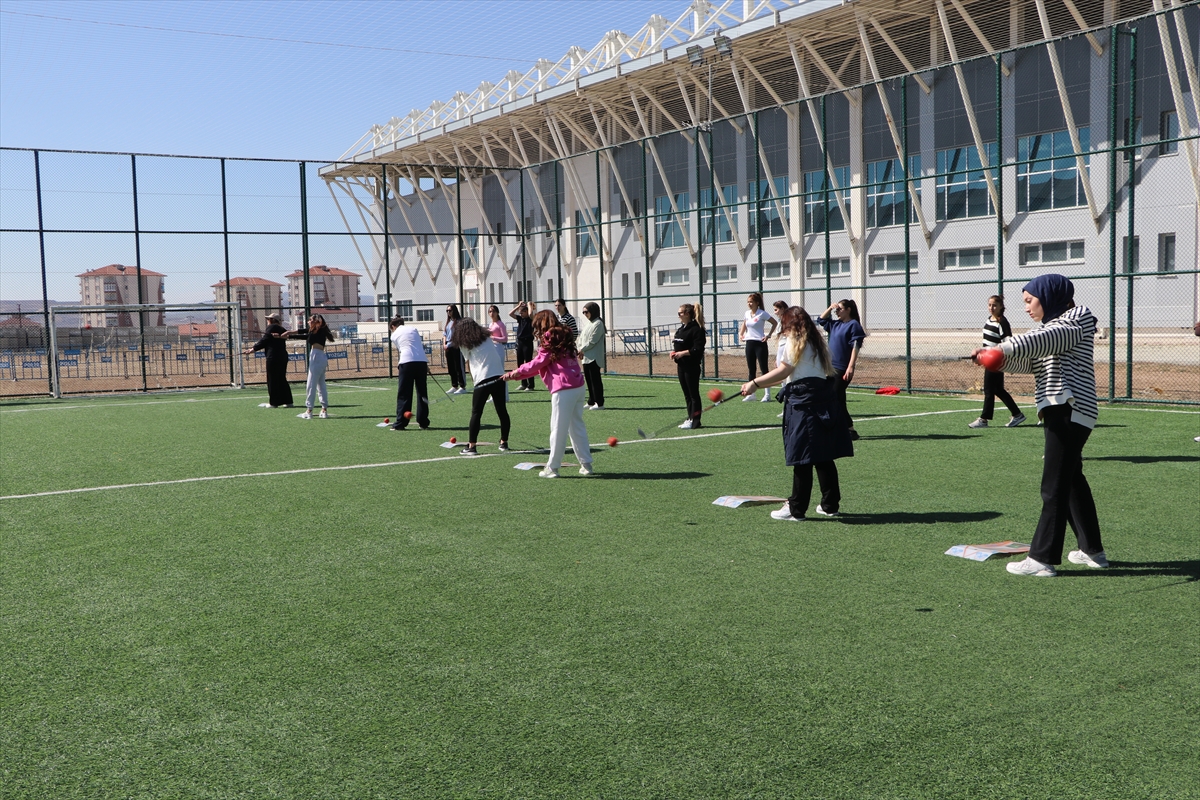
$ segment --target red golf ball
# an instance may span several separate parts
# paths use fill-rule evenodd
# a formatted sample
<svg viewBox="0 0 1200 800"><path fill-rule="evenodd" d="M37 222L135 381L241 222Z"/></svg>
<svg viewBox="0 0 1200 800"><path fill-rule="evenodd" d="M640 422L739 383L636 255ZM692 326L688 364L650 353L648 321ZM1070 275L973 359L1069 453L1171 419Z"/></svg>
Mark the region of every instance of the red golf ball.
<svg viewBox="0 0 1200 800"><path fill-rule="evenodd" d="M616 447L619 443L617 437L608 437L607 444L611 447Z"/></svg>
<svg viewBox="0 0 1200 800"><path fill-rule="evenodd" d="M390 418L386 418L382 421L386 424L387 424L390 422Z"/></svg>
<svg viewBox="0 0 1200 800"><path fill-rule="evenodd" d="M989 371L996 372L1001 371L1004 361L1004 355L1002 350L998 348L986 348L977 355L977 361Z"/></svg>
<svg viewBox="0 0 1200 800"><path fill-rule="evenodd" d="M451 436L453 437L450 437L449 442L452 444L456 444L457 440L456 437Z"/></svg>
<svg viewBox="0 0 1200 800"><path fill-rule="evenodd" d="M723 398L723 393L720 389L715 388L708 390L707 395L711 402L715 403L720 402Z"/></svg>
<svg viewBox="0 0 1200 800"><path fill-rule="evenodd" d="M411 411L405 411L403 415L406 420L412 419L413 415Z"/></svg>

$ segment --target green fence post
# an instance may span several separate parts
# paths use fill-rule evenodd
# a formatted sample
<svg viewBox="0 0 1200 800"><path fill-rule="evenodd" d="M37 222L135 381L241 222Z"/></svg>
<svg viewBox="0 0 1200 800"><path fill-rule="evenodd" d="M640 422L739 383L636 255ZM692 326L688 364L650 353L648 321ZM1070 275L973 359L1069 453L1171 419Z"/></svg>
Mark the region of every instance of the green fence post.
<svg viewBox="0 0 1200 800"><path fill-rule="evenodd" d="M137 301L139 305L144 303L141 268L140 241L140 228L136 165L136 155L131 154L131 171L133 214L135 250L135 277L137 284ZM140 311L138 315L139 323L140 358L143 386L143 391L148 391L148 385L145 352L145 313ZM52 355L57 359L57 353Z"/></svg>

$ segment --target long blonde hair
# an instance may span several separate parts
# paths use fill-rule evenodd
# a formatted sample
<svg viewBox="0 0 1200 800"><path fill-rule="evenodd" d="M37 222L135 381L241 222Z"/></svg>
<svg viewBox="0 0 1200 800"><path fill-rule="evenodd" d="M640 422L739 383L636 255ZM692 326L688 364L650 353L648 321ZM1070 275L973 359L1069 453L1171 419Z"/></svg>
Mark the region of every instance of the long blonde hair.
<svg viewBox="0 0 1200 800"><path fill-rule="evenodd" d="M810 346L814 348L818 359L825 374L829 376L836 374L832 366L829 350L824 338L817 329L810 315L802 307L794 306L787 309L781 316L781 334L788 338L787 347L788 364L798 365L806 349Z"/></svg>
<svg viewBox="0 0 1200 800"><path fill-rule="evenodd" d="M699 303L694 304L684 303L680 307L686 310L692 320L703 328L705 324L702 305Z"/></svg>

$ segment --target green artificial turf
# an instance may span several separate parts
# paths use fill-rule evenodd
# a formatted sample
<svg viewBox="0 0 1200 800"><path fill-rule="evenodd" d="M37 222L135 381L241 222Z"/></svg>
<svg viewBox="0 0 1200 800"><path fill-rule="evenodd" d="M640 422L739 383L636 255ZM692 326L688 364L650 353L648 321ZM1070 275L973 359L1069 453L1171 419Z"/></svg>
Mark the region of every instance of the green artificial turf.
<svg viewBox="0 0 1200 800"><path fill-rule="evenodd" d="M466 436L469 395L434 403L433 430L392 433L373 424L394 413L394 383L366 382L331 387L333 419L301 421L294 410L261 410L262 389L179 395L7 403L0 410L0 669L0 797L562 798L1179 798L1200 796L1197 647L1200 508L1200 414L1107 407L1084 453L1112 569L1064 566L1056 580L1011 577L1000 560L982 563L942 555L951 545L1029 539L1040 507L1041 431L1037 428L969 430L979 404L965 399L850 396L862 437L853 459L840 461L844 518L777 523L765 507L722 508L710 504L719 494L788 494L774 404L729 402L706 414L700 437L668 427L656 441L637 438L683 418L676 382L611 378L606 410L586 414L591 442L623 441L595 451L596 477L547 481L511 467L529 454L461 458L437 444ZM513 445L542 447L548 438L548 394L512 393ZM419 462L359 469L243 477L11 499L37 492L392 462ZM495 415L489 405L482 440L496 442Z"/></svg>

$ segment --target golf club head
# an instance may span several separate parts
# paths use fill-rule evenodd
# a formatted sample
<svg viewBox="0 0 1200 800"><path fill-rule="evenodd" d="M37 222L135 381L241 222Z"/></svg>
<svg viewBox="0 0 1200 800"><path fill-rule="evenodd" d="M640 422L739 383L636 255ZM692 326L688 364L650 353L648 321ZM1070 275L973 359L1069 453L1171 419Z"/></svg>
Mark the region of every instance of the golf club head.
<svg viewBox="0 0 1200 800"><path fill-rule="evenodd" d="M638 436L642 439L646 439L650 437L638 426L637 431Z"/></svg>

